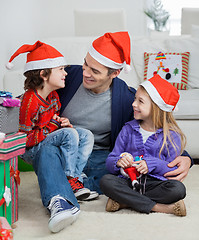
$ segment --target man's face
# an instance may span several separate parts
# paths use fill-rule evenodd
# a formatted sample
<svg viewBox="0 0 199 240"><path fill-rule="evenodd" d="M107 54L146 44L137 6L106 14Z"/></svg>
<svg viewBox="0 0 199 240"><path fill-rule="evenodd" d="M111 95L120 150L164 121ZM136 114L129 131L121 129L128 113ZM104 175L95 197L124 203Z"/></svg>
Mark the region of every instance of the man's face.
<svg viewBox="0 0 199 240"><path fill-rule="evenodd" d="M91 56L88 52L87 54L84 60L85 60L83 66L83 85L85 88L90 90L94 92L95 93L100 93L104 92L109 89L112 82L112 79L118 75L120 73L112 73L112 74L108 76L108 70L105 66L101 64L92 57Z"/></svg>

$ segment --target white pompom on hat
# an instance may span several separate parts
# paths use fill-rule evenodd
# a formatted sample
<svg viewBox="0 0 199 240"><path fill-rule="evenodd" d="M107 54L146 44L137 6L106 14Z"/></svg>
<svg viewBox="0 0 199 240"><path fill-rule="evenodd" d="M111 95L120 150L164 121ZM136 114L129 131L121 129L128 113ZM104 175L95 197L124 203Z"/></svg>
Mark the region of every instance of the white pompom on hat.
<svg viewBox="0 0 199 240"><path fill-rule="evenodd" d="M130 38L128 32L124 31L125 32L106 33L102 36L93 41L92 45L88 51L91 56L97 61L103 65L107 67L115 69L119 69L123 68L126 72L130 71L131 67L130 68L131 60L131 43Z"/></svg>
<svg viewBox="0 0 199 240"><path fill-rule="evenodd" d="M178 91L176 87L175 87L170 83L164 79L162 78L157 74L150 78L152 79L147 80L140 84L142 86L143 86L148 93L151 98L159 107L161 109L164 111L168 112L172 112L175 108L179 100L180 96Z"/></svg>
<svg viewBox="0 0 199 240"><path fill-rule="evenodd" d="M24 73L31 70L44 69L49 68L53 68L67 65L64 56L58 51L53 47L49 45L39 41L36 42L36 43L32 45L26 44L21 46L11 57L9 61L6 65L7 68L10 69L14 66L12 62L14 58L23 53L28 53L27 55L27 59L24 70Z"/></svg>

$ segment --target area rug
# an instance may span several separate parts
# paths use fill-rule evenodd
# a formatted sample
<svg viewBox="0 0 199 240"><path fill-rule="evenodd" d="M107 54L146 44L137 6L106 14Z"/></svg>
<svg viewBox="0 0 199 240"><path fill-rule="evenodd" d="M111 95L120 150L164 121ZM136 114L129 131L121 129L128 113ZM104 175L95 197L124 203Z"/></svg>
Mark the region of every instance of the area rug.
<svg viewBox="0 0 199 240"><path fill-rule="evenodd" d="M34 172L21 172L21 184L19 188L19 219L15 224L16 228L14 230L14 240L30 240L35 239L50 240L54 239L73 240L149 240L153 239L162 240L199 240L199 165L194 165L190 170L188 175L184 182L187 189L187 195L185 199L185 202L187 210L187 217L178 217L173 215L160 213L142 214L130 210L124 209L114 213L109 213L105 211L105 208L107 197L103 195L100 196L98 200L87 202L80 202L81 212L77 221L72 225L58 233L54 234L48 230L48 222L49 216L47 211L43 206L40 198L40 194L37 179Z"/></svg>

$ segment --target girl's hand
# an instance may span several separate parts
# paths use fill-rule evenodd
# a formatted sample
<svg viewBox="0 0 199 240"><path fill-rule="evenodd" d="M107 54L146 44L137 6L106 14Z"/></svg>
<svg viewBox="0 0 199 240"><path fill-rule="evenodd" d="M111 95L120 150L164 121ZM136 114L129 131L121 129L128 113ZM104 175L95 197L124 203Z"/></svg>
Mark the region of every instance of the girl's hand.
<svg viewBox="0 0 199 240"><path fill-rule="evenodd" d="M68 118L60 117L61 128L62 127L71 127L72 129L73 126L70 122Z"/></svg>
<svg viewBox="0 0 199 240"><path fill-rule="evenodd" d="M135 166L138 172L142 174L147 174L148 172L148 167L146 163L146 161L142 160L138 161L136 161L136 166Z"/></svg>
<svg viewBox="0 0 199 240"><path fill-rule="evenodd" d="M134 159L132 155L128 153L124 153L120 155L123 155L117 162L116 166L117 164L117 168L118 167L126 168L131 167L134 161L133 161Z"/></svg>

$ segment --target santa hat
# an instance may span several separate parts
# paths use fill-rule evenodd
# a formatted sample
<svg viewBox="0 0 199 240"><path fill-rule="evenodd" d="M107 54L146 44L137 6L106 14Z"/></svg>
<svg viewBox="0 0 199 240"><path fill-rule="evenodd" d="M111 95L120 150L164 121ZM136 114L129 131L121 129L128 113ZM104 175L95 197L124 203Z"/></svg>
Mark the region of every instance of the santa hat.
<svg viewBox="0 0 199 240"><path fill-rule="evenodd" d="M130 67L131 61L130 53L131 51L131 44L130 38L128 32L120 32L110 33L111 32L107 33L93 41L92 45L89 50L89 54L96 60L103 65L110 68L117 69L124 68L128 71L132 68Z"/></svg>
<svg viewBox="0 0 199 240"><path fill-rule="evenodd" d="M164 53L160 52L159 52L156 57L155 60L167 59L166 58L166 57Z"/></svg>
<svg viewBox="0 0 199 240"><path fill-rule="evenodd" d="M169 112L173 111L175 109L176 105L177 104L180 97L180 96L177 89L170 83L162 78L157 74L150 78L152 79L147 80L140 84L142 86L143 86L148 93L151 98L159 107L161 109L164 111Z"/></svg>
<svg viewBox="0 0 199 240"><path fill-rule="evenodd" d="M26 44L21 46L11 57L9 61L6 65L7 69L11 69L13 66L12 60L20 54L29 52L27 55L27 59L24 70L24 73L30 70L53 68L66 65L66 62L62 54L56 50L56 49L49 45L39 41L38 40L35 44L31 45Z"/></svg>

